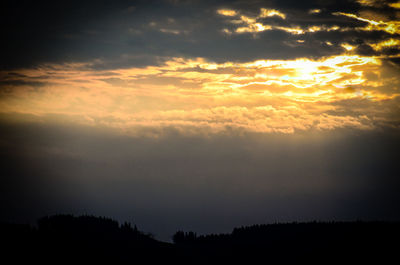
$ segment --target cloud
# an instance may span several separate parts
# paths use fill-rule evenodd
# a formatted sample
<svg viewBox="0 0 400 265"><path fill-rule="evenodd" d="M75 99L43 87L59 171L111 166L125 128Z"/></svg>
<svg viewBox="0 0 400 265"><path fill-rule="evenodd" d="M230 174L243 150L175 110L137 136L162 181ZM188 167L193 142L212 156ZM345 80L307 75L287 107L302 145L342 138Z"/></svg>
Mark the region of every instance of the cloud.
<svg viewBox="0 0 400 265"><path fill-rule="evenodd" d="M115 1L111 3L82 3L78 1L63 1L56 5L49 3L29 3L9 0L1 15L3 38L9 40L0 44L0 68L9 70L37 66L48 63L56 64L98 61L97 69L110 69L134 67L143 67L160 63L160 58L169 57L183 57L187 58L200 57L219 62L230 61L250 61L260 59L290 59L306 57L318 57L334 55L342 50L337 40L349 43L355 40L361 40L378 42L388 38L386 28L382 23L383 30L379 29L380 33L366 34L372 31L358 30L366 26L366 22L344 16L333 16L332 13L358 14L365 19L365 8L352 1L319 2L303 0L301 4L272 1L267 4L257 1L227 1L206 2L196 1L189 4L182 2L176 3L169 1L138 1L133 3L125 1ZM389 20L382 20L385 24L395 20L395 9L388 7L383 11L379 8L369 7L367 11L386 12ZM307 40L301 46L292 45L300 35ZM231 16L220 15L217 10L226 10ZM308 13L314 9L320 9L320 13ZM328 41L332 46L323 45ZM18 20L22 23L12 23Z"/></svg>
<svg viewBox="0 0 400 265"><path fill-rule="evenodd" d="M234 10L223 9L219 9L218 11L217 9L217 13L224 16L236 16L237 14L238 13Z"/></svg>
<svg viewBox="0 0 400 265"><path fill-rule="evenodd" d="M224 12L217 12L221 15L226 16L238 16L238 19L229 21L232 23L239 25L234 31L237 33L255 33L273 29L286 31L291 34L301 34L312 33L322 31L355 31L359 30L366 31L383 31L392 34L396 34L399 30L400 22L396 20L379 21L372 19L368 19L351 13L341 12L333 12L333 16L346 16L367 23L366 27L361 27L354 25L350 25L350 27L341 27L337 25L332 25L328 26L324 21L320 21L324 24L316 25L311 25L307 27L300 25L295 25L296 19L291 23L283 23L276 21L271 24L267 24L262 20L265 18L277 16L285 20L287 15L277 10L273 9L260 8L260 14L257 16L251 16L239 15L240 13L234 10L229 10L235 13L227 13L230 15L224 15ZM307 12L311 15L320 13L321 9L312 9ZM313 22L312 17L308 21ZM247 26L241 26L241 24L245 24ZM304 21L300 23L304 25Z"/></svg>
<svg viewBox="0 0 400 265"><path fill-rule="evenodd" d="M400 2L396 2L398 3L389 3L389 6L396 9L400 9Z"/></svg>
<svg viewBox="0 0 400 265"><path fill-rule="evenodd" d="M374 49L374 50L378 51L382 51L382 50L394 48L399 49L400 47L400 41L399 39L395 39L392 38L385 40L378 43L372 43L371 45Z"/></svg>
<svg viewBox="0 0 400 265"><path fill-rule="evenodd" d="M308 0L300 4L247 2L235 1L210 3L206 2L180 3L160 1L158 8L146 3L126 3L122 1L112 5L97 3L91 7L96 15L84 16L80 12L90 7L73 1L62 9L50 4L34 29L28 22L15 28L25 40L21 42L11 31L5 31L11 43L33 43L28 49L16 50L12 47L1 49L4 66L0 72L0 105L3 113L28 113L43 117L54 114L84 124L107 126L126 131L137 131L141 128L153 126L159 130L170 127L190 132L197 131L201 134L219 132L233 128L250 131L292 133L298 130L304 130L352 127L364 130L376 129L391 123L395 127L398 114L392 103L398 99L399 81L396 72L400 51L395 33L396 29L395 9L387 6L388 13L383 14L382 7L360 5L353 2L318 3ZM334 104L346 100L366 100L370 104L356 111L340 112L341 106ZM17 5L11 5L7 12L18 17ZM11 14L1 18L11 27ZM22 13L29 18L28 6L22 5ZM259 108L274 109L262 116ZM38 12L44 7L40 4L31 8ZM70 17L76 17L77 22L66 23ZM381 112L373 106L388 106ZM213 120L212 113L221 111L217 118ZM27 53L45 57L33 59ZM31 40L32 34L39 37ZM108 18L98 20L97 16ZM18 63L18 56L24 59ZM228 120L231 114L236 118ZM53 18L53 23L46 23Z"/></svg>
<svg viewBox="0 0 400 265"><path fill-rule="evenodd" d="M357 0L358 3L365 6L374 6L379 5L381 1L373 0Z"/></svg>
<svg viewBox="0 0 400 265"><path fill-rule="evenodd" d="M28 69L15 72L11 75L6 71L0 74L8 77L8 92L4 92L0 104L3 113L30 113L44 118L51 114L62 115L63 119L80 124L117 128L125 133L136 134L146 128L152 128L161 132L166 128L176 128L182 133L205 135L234 130L267 133L291 133L316 129L321 130L330 130L349 127L361 130L369 130L378 128L396 121L397 117L396 111L390 104L398 99L399 82L396 78L394 67L377 57L360 56L353 54L344 54L315 60L305 58L293 60L260 60L244 63L229 62L222 63L210 62L203 58L172 58L161 65L142 68L131 68L99 71L91 69L91 64L44 65L37 69ZM353 112L339 114L341 109L335 102L353 99L367 100L368 104ZM33 80L41 83L40 89L32 89L29 85ZM371 107L378 105L388 105L383 112ZM336 114L328 113L336 110Z"/></svg>
<svg viewBox="0 0 400 265"><path fill-rule="evenodd" d="M386 32L390 34L397 34L400 30L400 21L378 21L371 19L364 18L350 13L336 12L332 14L338 16L344 16L352 18L361 21L365 22L368 24L364 27L360 27L356 28L359 30L368 31L382 31Z"/></svg>
<svg viewBox="0 0 400 265"><path fill-rule="evenodd" d="M399 8L400 6L399 2L384 1L376 0L357 0L358 3L363 6L370 7L382 8L385 7Z"/></svg>
<svg viewBox="0 0 400 265"><path fill-rule="evenodd" d="M277 16L283 19L286 19L286 15L278 10L272 9L261 8L260 11L259 18L263 18Z"/></svg>
<svg viewBox="0 0 400 265"><path fill-rule="evenodd" d="M317 14L321 12L321 10L319 9L310 9L309 12L311 14Z"/></svg>
<svg viewBox="0 0 400 265"><path fill-rule="evenodd" d="M217 13L221 15L230 17L234 16L238 16L238 19L229 21L234 24L239 25L234 31L237 33L253 33L262 32L268 30L282 30L291 34L304 34L308 32L310 33L320 31L328 31L337 30L340 28L336 26L327 27L324 25L318 26L316 25L303 29L299 26L281 26L278 24L274 25L264 24L260 21L265 18L277 16L284 20L285 20L287 15L275 9L260 8L259 15L255 17L251 17L243 15L239 16L239 12L232 10L218 10ZM228 33L233 33L227 29L223 30ZM310 14L319 13L314 10ZM245 24L247 26L241 26L241 24Z"/></svg>

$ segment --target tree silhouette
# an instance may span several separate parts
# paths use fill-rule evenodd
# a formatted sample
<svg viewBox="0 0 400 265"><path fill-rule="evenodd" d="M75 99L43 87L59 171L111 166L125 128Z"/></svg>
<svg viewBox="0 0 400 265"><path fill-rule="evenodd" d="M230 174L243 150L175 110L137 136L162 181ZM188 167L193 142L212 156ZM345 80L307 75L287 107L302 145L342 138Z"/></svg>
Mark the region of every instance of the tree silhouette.
<svg viewBox="0 0 400 265"><path fill-rule="evenodd" d="M27 263L40 262L40 264L71 263L75 262L122 264L130 263L145 264L156 264L172 262L176 264L251 264L256 263L287 264L308 264L371 263L383 264L388 263L399 264L398 252L400 233L400 222L338 222L322 223L318 222L258 225L234 228L231 234L214 234L198 236L195 232L177 231L172 237L174 244L157 241L147 234L140 231L136 226L126 222L121 224L109 218L89 216L56 215L41 218L36 228L26 225L0 223L0 232L2 243L6 246L1 249L3 260L10 260L14 263Z"/></svg>
<svg viewBox="0 0 400 265"><path fill-rule="evenodd" d="M197 234L191 231L189 232L177 231L173 236L173 242L176 244L184 244L182 243L188 244L196 242L197 236Z"/></svg>

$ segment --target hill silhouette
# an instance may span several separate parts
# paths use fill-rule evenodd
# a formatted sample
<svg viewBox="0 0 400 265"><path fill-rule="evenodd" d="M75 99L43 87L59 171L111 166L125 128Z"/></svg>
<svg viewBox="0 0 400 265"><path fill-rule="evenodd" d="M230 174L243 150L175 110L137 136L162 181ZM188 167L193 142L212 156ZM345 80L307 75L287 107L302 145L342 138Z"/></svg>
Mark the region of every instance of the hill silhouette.
<svg viewBox="0 0 400 265"><path fill-rule="evenodd" d="M400 222L337 222L323 223L319 222L258 225L236 228L229 234L198 235L194 232L177 231L173 236L174 243L161 242L128 223L121 224L109 218L90 216L57 215L41 218L37 223L37 227L20 224L0 223L0 229L2 244L2 257L15 263L24 262L44 264L90 263L131 264L159 264L163 263L184 264L322 264L352 263L356 264L373 262L379 264L399 262L398 250L400 245Z"/></svg>
<svg viewBox="0 0 400 265"><path fill-rule="evenodd" d="M255 225L247 227L235 228L231 234L226 234L199 236L192 232L186 232L179 231L173 236L175 244L197 260L202 260L201 264L222 264L226 263L249 264L344 264L353 264L372 263L381 264L398 263L399 259L398 253L400 234L400 223L376 222L336 222L326 223L313 222L309 223L297 223L262 225Z"/></svg>
<svg viewBox="0 0 400 265"><path fill-rule="evenodd" d="M169 255L174 252L170 248L171 244L158 241L127 223L121 225L116 221L105 217L83 216L75 217L71 215L54 215L56 216L45 217L38 220L36 229L27 225L5 224L1 225L2 242L6 247L4 252L14 263L38 261L41 263L50 264L85 262L92 263L105 263L115 264L130 262L130 261L156 263L163 259L168 259L162 255Z"/></svg>

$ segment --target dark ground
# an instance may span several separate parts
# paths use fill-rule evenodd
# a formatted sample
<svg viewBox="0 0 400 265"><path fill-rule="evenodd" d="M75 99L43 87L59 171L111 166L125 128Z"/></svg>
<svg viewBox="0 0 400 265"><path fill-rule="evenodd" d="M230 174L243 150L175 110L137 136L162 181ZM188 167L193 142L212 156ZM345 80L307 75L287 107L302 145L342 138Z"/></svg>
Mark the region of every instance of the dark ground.
<svg viewBox="0 0 400 265"><path fill-rule="evenodd" d="M14 264L22 262L44 264L88 263L131 264L269 264L364 264L400 264L400 222L363 222L301 223L258 225L236 228L229 234L197 236L194 232L177 231L173 237L175 244L158 241L127 223L121 225L112 219L89 216L58 215L40 219L36 227L19 224L1 223L0 228L2 245L1 250L2 259Z"/></svg>

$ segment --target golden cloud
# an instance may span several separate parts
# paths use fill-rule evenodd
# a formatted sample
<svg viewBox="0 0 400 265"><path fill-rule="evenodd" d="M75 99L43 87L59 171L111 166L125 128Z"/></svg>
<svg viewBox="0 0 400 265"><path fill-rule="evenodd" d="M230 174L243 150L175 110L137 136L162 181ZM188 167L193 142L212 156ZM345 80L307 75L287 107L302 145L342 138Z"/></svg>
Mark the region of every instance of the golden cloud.
<svg viewBox="0 0 400 265"><path fill-rule="evenodd" d="M371 43L370 46L372 46L374 50L379 51L381 51L385 49L394 48L400 48L400 41L399 39L395 39L391 38L377 43Z"/></svg>
<svg viewBox="0 0 400 265"><path fill-rule="evenodd" d="M398 34L400 31L400 21L381 21L383 20L378 21L361 17L354 14L341 12L336 12L332 14L338 16L344 16L368 23L365 27L361 27L357 28L358 30L369 31L384 31L391 34Z"/></svg>
<svg viewBox="0 0 400 265"><path fill-rule="evenodd" d="M321 31L331 31L340 30L339 26L334 26L328 27L324 25L316 26L311 26L307 28L302 28L299 26L286 26L270 25L262 23L259 19L276 16L286 20L286 14L274 9L261 8L258 16L252 17L241 15L236 11L232 10L227 10L223 9L217 10L217 13L221 15L230 17L235 16L239 16L239 19L230 20L230 22L238 27L233 31L236 33L256 33L274 29L276 30L280 30L296 35ZM222 31L227 34L232 34L233 32L227 29L223 29ZM321 11L319 9L310 10L310 13L318 13Z"/></svg>
<svg viewBox="0 0 400 265"><path fill-rule="evenodd" d="M358 3L364 6L373 7L381 7L388 6L394 8L400 8L400 2L398 2L390 3L385 1L379 0L357 0Z"/></svg>
<svg viewBox="0 0 400 265"><path fill-rule="evenodd" d="M281 17L283 19L287 18L286 17L286 15L278 10L272 9L261 8L260 11L260 13L258 17L263 18L275 16Z"/></svg>
<svg viewBox="0 0 400 265"><path fill-rule="evenodd" d="M351 54L344 54L314 60L303 58L292 60L260 60L243 63L232 62L218 63L210 62L202 58L173 58L167 61L163 65L103 71L90 70L90 64L80 64L46 65L33 69L22 69L11 74L5 71L0 72L0 78L7 81L0 96L0 108L2 113L28 113L43 117L47 115L59 115L63 117L72 117L80 123L117 128L126 132L135 133L140 128L150 128L161 129L167 127L173 127L187 133L216 133L232 129L264 133L272 132L287 133L310 129L327 130L346 127L362 129L372 129L380 122L390 123L391 119L398 119L392 107L387 107L383 110L377 110L376 106L393 102L399 96L400 82L392 66L383 63L383 58L362 56ZM347 106L344 110L339 103L348 101L363 102L362 106ZM40 82L38 86L32 86L31 82Z"/></svg>
<svg viewBox="0 0 400 265"><path fill-rule="evenodd" d="M218 12L217 13L224 16L233 16L237 15L237 12L233 10L225 9L220 9L216 11Z"/></svg>
<svg viewBox="0 0 400 265"><path fill-rule="evenodd" d="M389 6L396 9L400 9L400 2L395 2L397 3L389 3Z"/></svg>
<svg viewBox="0 0 400 265"><path fill-rule="evenodd" d="M286 19L286 14L274 9L261 8L259 16L253 17L242 15L240 15L238 11L222 9L216 11L221 15L230 17L235 16L239 16L239 19L229 20L233 25L238 25L234 32L239 33L256 33L274 29L288 32L288 33L297 35L322 31L347 31L352 29L350 28L340 28L339 26L335 26L328 27L324 25L316 25L305 28L298 26L281 26L264 24L258 19L276 16ZM349 17L367 23L366 27L357 27L356 30L369 31L384 31L391 34L396 34L400 32L400 21L394 20L387 20L387 21L371 19L354 14L341 12L334 12L333 15ZM364 5L374 5L378 3L377 1L361 1L360 3ZM321 12L321 9L313 9L308 12L314 14ZM224 33L232 34L232 31L223 28ZM396 4L390 5L395 8ZM377 17L376 13L375 15L371 17Z"/></svg>
<svg viewBox="0 0 400 265"><path fill-rule="evenodd" d="M309 14L317 14L321 12L321 10L319 9L311 9L310 11L309 9Z"/></svg>

